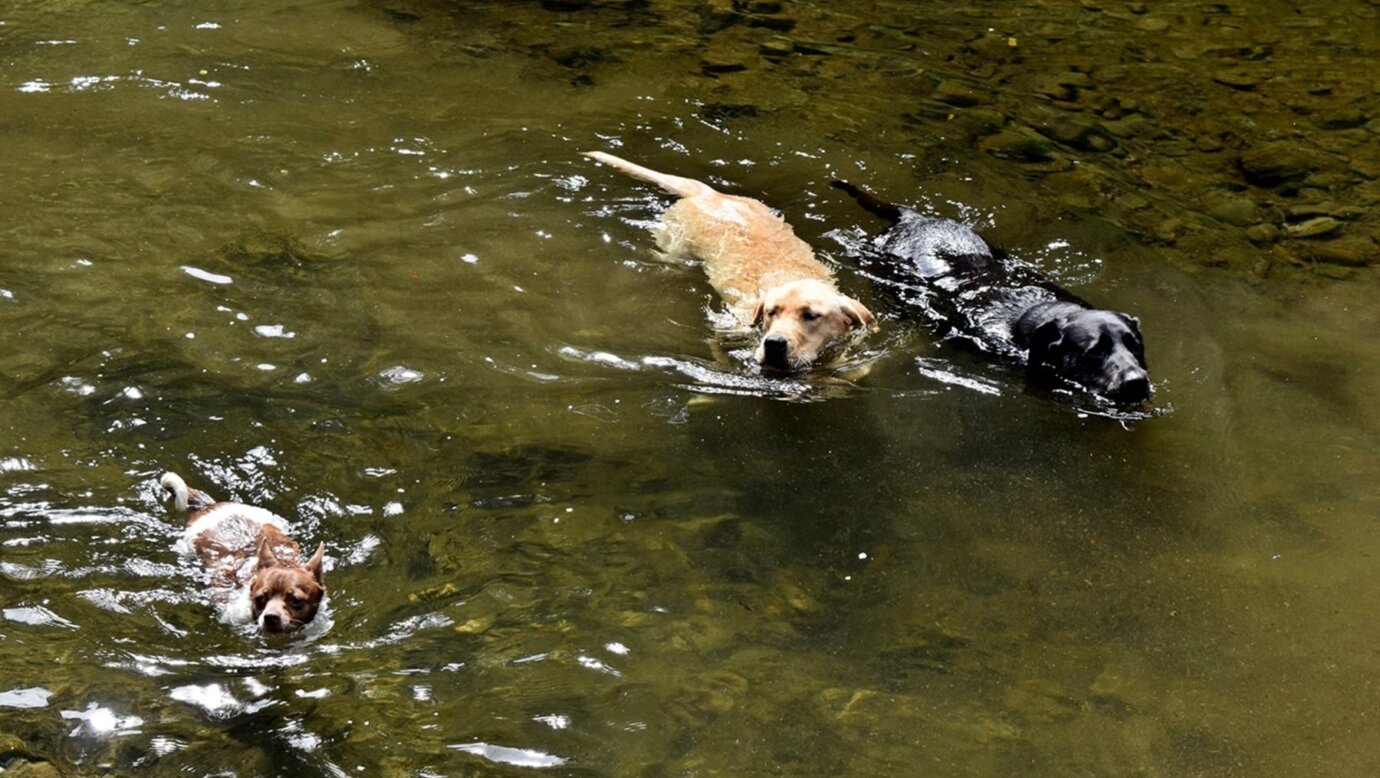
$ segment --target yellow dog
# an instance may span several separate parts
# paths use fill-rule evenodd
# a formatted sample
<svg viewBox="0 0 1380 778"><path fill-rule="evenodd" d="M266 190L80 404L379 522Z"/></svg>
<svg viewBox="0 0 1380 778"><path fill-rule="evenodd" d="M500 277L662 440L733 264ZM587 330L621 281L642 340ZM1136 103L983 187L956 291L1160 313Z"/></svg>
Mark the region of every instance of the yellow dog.
<svg viewBox="0 0 1380 778"><path fill-rule="evenodd" d="M585 155L640 180L654 183L681 198L665 212L657 230L657 247L667 254L691 257L702 261L710 282L745 328L761 328L762 336L754 356L759 364L776 370L800 370L810 367L858 326L875 330L875 317L862 303L837 291L832 272L774 211L758 200L721 193L701 181L657 172L604 152L592 151Z"/></svg>

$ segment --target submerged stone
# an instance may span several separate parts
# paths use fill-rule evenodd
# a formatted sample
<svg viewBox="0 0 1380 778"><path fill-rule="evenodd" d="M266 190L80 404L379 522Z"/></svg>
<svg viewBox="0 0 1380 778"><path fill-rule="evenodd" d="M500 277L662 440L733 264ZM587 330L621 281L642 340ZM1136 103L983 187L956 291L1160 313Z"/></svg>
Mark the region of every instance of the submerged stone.
<svg viewBox="0 0 1380 778"><path fill-rule="evenodd" d="M1318 216L1336 216L1335 212L1339 208L1334 202L1304 203L1291 206L1286 210L1286 215L1291 219L1305 219Z"/></svg>
<svg viewBox="0 0 1380 778"><path fill-rule="evenodd" d="M982 108L976 108L958 112L954 120L955 124L969 135L975 137L991 135L999 131L1006 123L1006 117L998 111Z"/></svg>
<svg viewBox="0 0 1380 778"><path fill-rule="evenodd" d="M458 634L481 634L487 632L494 622L493 616L484 616L469 619L463 623L455 625L453 629Z"/></svg>
<svg viewBox="0 0 1380 778"><path fill-rule="evenodd" d="M1323 167L1317 155L1303 149L1292 143L1280 141L1261 145L1244 152L1239 159L1239 165L1246 179L1253 183L1268 186L1301 179Z"/></svg>
<svg viewBox="0 0 1380 778"><path fill-rule="evenodd" d="M1236 89L1243 90L1250 90L1254 89L1257 83L1256 79L1252 76L1238 71L1228 70L1220 70L1213 73L1212 78L1214 82Z"/></svg>
<svg viewBox="0 0 1380 778"><path fill-rule="evenodd" d="M1055 101L1070 102L1077 98L1077 89L1056 77L1052 77L1043 80L1036 84L1034 90L1037 95L1041 95Z"/></svg>
<svg viewBox="0 0 1380 778"><path fill-rule="evenodd" d="M748 26L755 27L781 32L788 32L794 29L796 25L795 20L788 17L776 16L753 16L748 19Z"/></svg>
<svg viewBox="0 0 1380 778"><path fill-rule="evenodd" d="M701 63L701 70L705 75L714 76L725 74L742 72L748 69L748 66L742 62L716 61L706 60Z"/></svg>
<svg viewBox="0 0 1380 778"><path fill-rule="evenodd" d="M1095 86L1094 82L1090 75L1080 71L1070 70L1055 76L1061 84L1079 89L1090 89Z"/></svg>
<svg viewBox="0 0 1380 778"><path fill-rule="evenodd" d="M1245 226L1260 221L1259 213L1255 202L1246 196L1225 191L1214 191L1204 195L1203 200L1210 213L1220 219L1234 225Z"/></svg>
<svg viewBox="0 0 1380 778"><path fill-rule="evenodd" d="M1380 264L1380 246L1370 237L1360 236L1358 237L1346 237L1309 244L1305 251L1305 255L1314 260L1331 264L1356 267Z"/></svg>
<svg viewBox="0 0 1380 778"><path fill-rule="evenodd" d="M1303 182L1309 186L1325 190L1344 186L1352 182L1352 178L1349 173L1341 170L1329 170L1312 173Z"/></svg>
<svg viewBox="0 0 1380 778"><path fill-rule="evenodd" d="M794 50L794 43L788 39L779 37L766 40L759 47L759 53L766 57L783 57L791 54Z"/></svg>
<svg viewBox="0 0 1380 778"><path fill-rule="evenodd" d="M718 123L728 120L747 118L754 118L760 116L760 111L755 105L743 103L705 103L700 110L700 114L705 120Z"/></svg>
<svg viewBox="0 0 1380 778"><path fill-rule="evenodd" d="M1045 138L1030 132L1016 129L1006 129L984 139L980 146L988 153L999 158L1025 162L1044 162L1054 158L1056 149L1054 144Z"/></svg>
<svg viewBox="0 0 1380 778"><path fill-rule="evenodd" d="M936 85L933 98L939 102L960 107L968 107L977 105L988 101L987 96L959 81L947 79Z"/></svg>
<svg viewBox="0 0 1380 778"><path fill-rule="evenodd" d="M731 0L711 0L701 8L701 18L699 29L701 33L711 35L726 29L740 20L740 15Z"/></svg>
<svg viewBox="0 0 1380 778"><path fill-rule="evenodd" d="M1288 236L1298 238L1310 238L1332 233L1341 227L1341 223L1332 217L1321 216L1296 224L1288 225L1285 229Z"/></svg>
<svg viewBox="0 0 1380 778"><path fill-rule="evenodd" d="M49 761L29 761L21 758L12 761L5 766L5 775L15 778L62 778L63 774Z"/></svg>
<svg viewBox="0 0 1380 778"><path fill-rule="evenodd" d="M1183 221L1170 217L1159 222L1155 229L1155 236L1162 241L1169 243L1175 242L1182 231L1184 227Z"/></svg>
<svg viewBox="0 0 1380 778"><path fill-rule="evenodd" d="M1082 120L1076 117L1061 117L1034 128L1042 135L1058 142L1080 150L1102 152L1116 148L1117 142L1098 122Z"/></svg>
<svg viewBox="0 0 1380 778"><path fill-rule="evenodd" d="M461 590L459 586L451 581L441 584L412 592L408 594L408 600L413 604L453 598L460 594Z"/></svg>
<svg viewBox="0 0 1380 778"><path fill-rule="evenodd" d="M1108 136L1098 133L1092 133L1087 136L1086 143L1086 149L1091 151L1102 152L1110 151L1116 148L1116 142Z"/></svg>
<svg viewBox="0 0 1380 778"><path fill-rule="evenodd" d="M985 59L996 61L1012 61L1020 58L1019 47L1011 45L1011 38L993 33L989 33L968 43L966 47L969 52Z"/></svg>
<svg viewBox="0 0 1380 778"><path fill-rule="evenodd" d="M1315 118L1314 123L1319 129L1332 130L1354 129L1366 124L1368 117L1364 112L1356 108L1349 108L1324 114Z"/></svg>

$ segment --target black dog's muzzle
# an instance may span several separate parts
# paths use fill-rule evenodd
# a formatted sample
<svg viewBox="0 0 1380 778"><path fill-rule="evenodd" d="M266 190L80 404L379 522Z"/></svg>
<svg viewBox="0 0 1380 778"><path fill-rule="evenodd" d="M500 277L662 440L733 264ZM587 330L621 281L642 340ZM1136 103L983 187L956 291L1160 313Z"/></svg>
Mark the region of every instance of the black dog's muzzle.
<svg viewBox="0 0 1380 778"><path fill-rule="evenodd" d="M1137 403L1145 401L1150 397L1152 390L1151 384L1147 374L1138 368L1123 372L1114 383L1108 387L1107 392L1109 399L1121 403Z"/></svg>

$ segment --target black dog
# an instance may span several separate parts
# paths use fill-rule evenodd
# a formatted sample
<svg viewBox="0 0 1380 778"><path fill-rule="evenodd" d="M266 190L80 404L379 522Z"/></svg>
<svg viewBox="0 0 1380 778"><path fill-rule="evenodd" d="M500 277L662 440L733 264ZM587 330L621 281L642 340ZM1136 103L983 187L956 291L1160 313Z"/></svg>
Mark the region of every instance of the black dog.
<svg viewBox="0 0 1380 778"><path fill-rule="evenodd" d="M962 337L982 348L1024 362L1030 379L1047 382L1051 379L1067 381L1116 403L1133 404L1147 400L1152 392L1138 320L1123 313L1097 309L1038 274L1035 270L995 252L972 229L952 221L927 217L912 209L884 202L846 182L836 181L832 185L849 193L861 206L892 224L875 241L885 260L881 269L904 301L918 307L944 335Z"/></svg>

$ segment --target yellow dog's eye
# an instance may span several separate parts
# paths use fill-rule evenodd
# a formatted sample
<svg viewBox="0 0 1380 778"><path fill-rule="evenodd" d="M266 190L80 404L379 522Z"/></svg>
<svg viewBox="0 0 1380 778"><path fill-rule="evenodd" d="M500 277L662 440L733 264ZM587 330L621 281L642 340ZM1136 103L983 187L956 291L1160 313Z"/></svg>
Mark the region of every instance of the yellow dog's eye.
<svg viewBox="0 0 1380 778"><path fill-rule="evenodd" d="M801 318L807 321L812 321L819 318L820 314L810 309L806 309L801 314Z"/></svg>
<svg viewBox="0 0 1380 778"><path fill-rule="evenodd" d="M776 307L772 307L765 313L769 317L775 317L779 313L779 309Z"/></svg>

